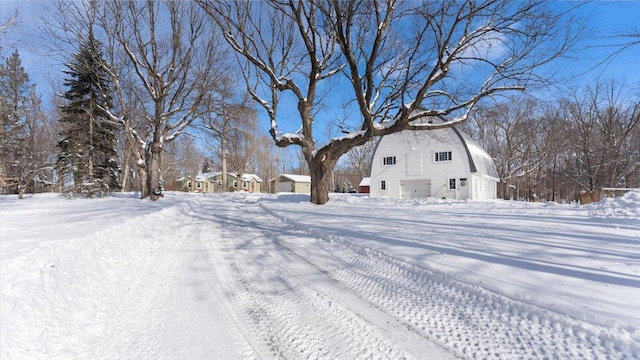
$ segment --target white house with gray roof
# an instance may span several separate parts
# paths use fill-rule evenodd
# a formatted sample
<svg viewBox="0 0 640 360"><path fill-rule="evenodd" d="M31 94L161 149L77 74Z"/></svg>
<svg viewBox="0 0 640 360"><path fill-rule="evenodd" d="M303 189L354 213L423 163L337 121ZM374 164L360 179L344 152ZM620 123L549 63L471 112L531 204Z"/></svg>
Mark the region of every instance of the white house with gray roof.
<svg viewBox="0 0 640 360"><path fill-rule="evenodd" d="M441 129L418 131L404 131L382 137L378 143L371 164L370 187L370 197L383 197L409 199L433 197L437 198L481 200L496 198L499 178L494 164L488 153L455 126ZM417 121L445 122L438 118L425 118Z"/></svg>

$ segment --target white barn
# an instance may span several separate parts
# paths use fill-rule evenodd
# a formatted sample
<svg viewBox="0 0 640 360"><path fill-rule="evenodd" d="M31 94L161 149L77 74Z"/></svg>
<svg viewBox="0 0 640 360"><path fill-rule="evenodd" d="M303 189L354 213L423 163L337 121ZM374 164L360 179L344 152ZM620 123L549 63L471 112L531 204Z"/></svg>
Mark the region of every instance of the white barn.
<svg viewBox="0 0 640 360"><path fill-rule="evenodd" d="M433 197L439 198L480 200L497 198L497 183L499 179L495 166L489 154L460 130L452 126L444 129L417 131L405 131L384 136L379 141L372 159L370 181L370 197L382 197L407 199ZM439 119L429 118L429 121L443 121Z"/></svg>

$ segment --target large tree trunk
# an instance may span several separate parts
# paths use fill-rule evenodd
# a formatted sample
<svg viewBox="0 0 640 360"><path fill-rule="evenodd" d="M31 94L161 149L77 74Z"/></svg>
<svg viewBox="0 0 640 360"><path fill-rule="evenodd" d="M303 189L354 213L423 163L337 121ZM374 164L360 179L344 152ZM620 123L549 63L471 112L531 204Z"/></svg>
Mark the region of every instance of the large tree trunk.
<svg viewBox="0 0 640 360"><path fill-rule="evenodd" d="M163 150L159 142L155 142L151 144L150 155L148 158L147 171L148 169L148 177L147 190L150 197L150 200L155 201L159 199L163 196L162 192L163 190L161 174L162 154Z"/></svg>
<svg viewBox="0 0 640 360"><path fill-rule="evenodd" d="M333 171L337 162L341 156L354 147L366 143L369 137L365 136L357 136L359 137L346 138L339 141L335 141L320 149L313 157L311 151L304 155L309 167L311 179L311 197L310 201L315 204L321 205L326 204L329 200L329 192L334 189L333 178Z"/></svg>
<svg viewBox="0 0 640 360"><path fill-rule="evenodd" d="M332 178L332 170L333 170L338 159L333 159L328 156L322 160L322 156L316 156L309 162L309 166L311 181L311 197L310 201L315 204L321 205L326 204L329 200L329 192L333 189Z"/></svg>
<svg viewBox="0 0 640 360"><path fill-rule="evenodd" d="M149 196L148 177L147 167L143 164L138 163L136 167L136 171L138 175L139 179L140 187L140 199L144 199L148 197Z"/></svg>

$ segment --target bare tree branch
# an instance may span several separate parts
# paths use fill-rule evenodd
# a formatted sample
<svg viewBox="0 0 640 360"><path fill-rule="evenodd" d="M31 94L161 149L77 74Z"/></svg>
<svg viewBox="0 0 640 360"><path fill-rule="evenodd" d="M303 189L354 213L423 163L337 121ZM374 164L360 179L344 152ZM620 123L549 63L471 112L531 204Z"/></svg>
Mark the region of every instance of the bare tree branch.
<svg viewBox="0 0 640 360"><path fill-rule="evenodd" d="M277 146L297 145L301 147L312 177L312 202L320 204L328 202L329 176L338 159L350 149L363 144L374 137L405 130L422 130L464 122L474 107L485 98L512 91L520 91L548 80L536 70L560 56L574 44L577 35L566 22L568 14L556 10L545 0L518 1L488 0L443 2L382 0L376 1L334 0L315 0L311 1L275 0L258 2L197 0L200 5L218 25L240 61L249 93L267 111L271 124L271 134ZM352 132L332 139L319 148L314 133L314 124L321 115L318 109L355 108L360 115L349 122ZM279 110L283 100L290 100L292 95L300 122L300 131L284 133L280 129L281 117ZM452 120L443 125L432 125L419 119L426 116L447 116ZM327 96L327 88L340 87L339 93Z"/></svg>

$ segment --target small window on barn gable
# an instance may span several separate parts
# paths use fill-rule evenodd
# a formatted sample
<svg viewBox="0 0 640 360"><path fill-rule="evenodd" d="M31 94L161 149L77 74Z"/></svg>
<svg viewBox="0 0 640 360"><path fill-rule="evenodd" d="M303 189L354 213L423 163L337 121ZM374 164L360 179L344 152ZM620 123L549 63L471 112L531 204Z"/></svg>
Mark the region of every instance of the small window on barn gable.
<svg viewBox="0 0 640 360"><path fill-rule="evenodd" d="M383 165L395 165L396 163L396 157L394 156L390 156L388 157L384 157L383 160Z"/></svg>
<svg viewBox="0 0 640 360"><path fill-rule="evenodd" d="M442 152L435 152L435 161L437 162L452 161L452 151L446 151Z"/></svg>
<svg viewBox="0 0 640 360"><path fill-rule="evenodd" d="M386 182L385 180L381 180L380 183L380 189L382 190L386 190Z"/></svg>
<svg viewBox="0 0 640 360"><path fill-rule="evenodd" d="M450 179L449 180L449 189L451 190L455 190L456 188L456 179L454 178Z"/></svg>

